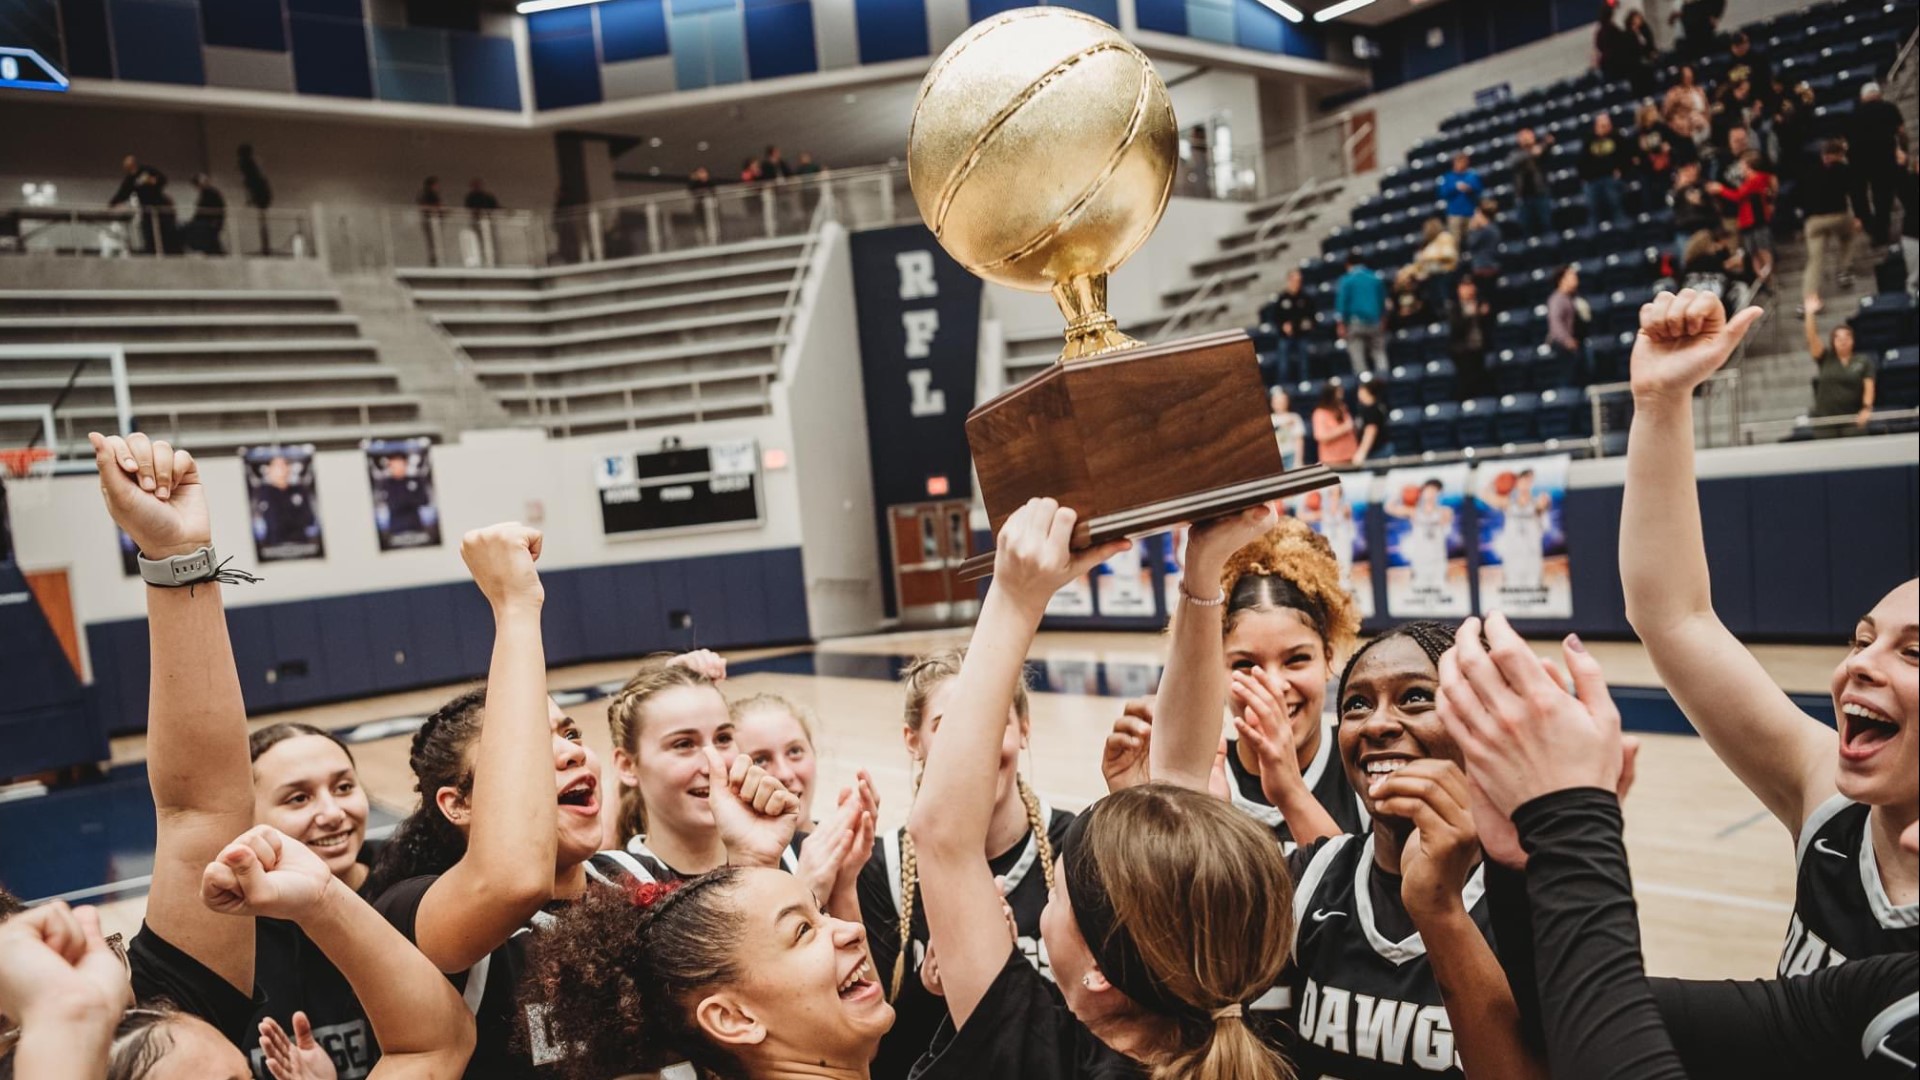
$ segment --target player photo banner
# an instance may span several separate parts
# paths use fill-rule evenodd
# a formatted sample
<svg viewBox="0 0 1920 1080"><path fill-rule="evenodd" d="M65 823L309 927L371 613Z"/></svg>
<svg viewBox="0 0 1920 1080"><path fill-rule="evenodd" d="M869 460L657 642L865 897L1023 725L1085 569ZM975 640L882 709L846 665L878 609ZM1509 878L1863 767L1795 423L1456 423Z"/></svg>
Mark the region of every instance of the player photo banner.
<svg viewBox="0 0 1920 1080"><path fill-rule="evenodd" d="M372 490L376 531L381 551L440 546L442 541L430 459L431 439L421 438L362 441Z"/></svg>
<svg viewBox="0 0 1920 1080"><path fill-rule="evenodd" d="M252 526L258 562L324 558L325 553L315 487L313 445L241 448L240 453L248 486Z"/></svg>
<svg viewBox="0 0 1920 1080"><path fill-rule="evenodd" d="M1570 455L1553 456L1482 463L1473 472L1472 487L1478 519L1478 571L1481 609L1486 613L1501 612L1512 618L1568 618L1573 615L1564 510Z"/></svg>
<svg viewBox="0 0 1920 1080"><path fill-rule="evenodd" d="M1287 500L1287 512L1302 520L1328 540L1339 566L1342 583L1353 598L1361 618L1372 618L1376 611L1366 517L1373 500L1374 473L1344 472L1339 485L1306 493Z"/></svg>
<svg viewBox="0 0 1920 1080"><path fill-rule="evenodd" d="M1386 609L1391 618L1441 617L1464 618L1472 613L1462 516L1469 471L1467 463L1396 469L1386 472L1381 484L1380 505L1385 515Z"/></svg>
<svg viewBox="0 0 1920 1080"><path fill-rule="evenodd" d="M1153 560L1157 557L1156 538L1135 539L1132 547L1107 560L1094 569L1095 597L1099 615L1106 617L1155 617L1157 610L1152 571Z"/></svg>

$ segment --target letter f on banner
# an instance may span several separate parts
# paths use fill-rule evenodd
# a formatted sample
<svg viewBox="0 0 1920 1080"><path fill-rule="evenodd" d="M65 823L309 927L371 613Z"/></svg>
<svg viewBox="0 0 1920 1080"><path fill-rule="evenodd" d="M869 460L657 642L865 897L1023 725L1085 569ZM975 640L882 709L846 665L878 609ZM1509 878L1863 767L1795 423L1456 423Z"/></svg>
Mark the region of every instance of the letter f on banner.
<svg viewBox="0 0 1920 1080"><path fill-rule="evenodd" d="M940 326L939 312L936 308L902 312L902 323L905 334L904 356L911 359L924 359L930 355L930 347Z"/></svg>

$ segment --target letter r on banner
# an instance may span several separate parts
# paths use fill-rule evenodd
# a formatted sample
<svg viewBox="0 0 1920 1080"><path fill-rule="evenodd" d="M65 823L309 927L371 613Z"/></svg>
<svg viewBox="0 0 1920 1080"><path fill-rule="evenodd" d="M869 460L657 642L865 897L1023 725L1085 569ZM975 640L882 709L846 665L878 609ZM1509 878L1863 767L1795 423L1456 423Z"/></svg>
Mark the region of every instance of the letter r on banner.
<svg viewBox="0 0 1920 1080"><path fill-rule="evenodd" d="M939 293L935 275L935 263L931 252L926 250L899 252L895 257L900 280L899 287L899 299L910 300L934 297Z"/></svg>

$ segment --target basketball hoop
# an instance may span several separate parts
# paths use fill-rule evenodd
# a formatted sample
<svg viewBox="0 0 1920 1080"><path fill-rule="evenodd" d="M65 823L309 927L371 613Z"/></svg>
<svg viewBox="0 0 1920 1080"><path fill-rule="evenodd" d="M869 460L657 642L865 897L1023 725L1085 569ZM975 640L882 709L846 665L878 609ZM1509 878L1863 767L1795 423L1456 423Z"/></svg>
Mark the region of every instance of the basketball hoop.
<svg viewBox="0 0 1920 1080"><path fill-rule="evenodd" d="M4 483L7 500L12 507L20 508L45 506L50 500L55 458L55 453L50 447L0 447L0 483Z"/></svg>

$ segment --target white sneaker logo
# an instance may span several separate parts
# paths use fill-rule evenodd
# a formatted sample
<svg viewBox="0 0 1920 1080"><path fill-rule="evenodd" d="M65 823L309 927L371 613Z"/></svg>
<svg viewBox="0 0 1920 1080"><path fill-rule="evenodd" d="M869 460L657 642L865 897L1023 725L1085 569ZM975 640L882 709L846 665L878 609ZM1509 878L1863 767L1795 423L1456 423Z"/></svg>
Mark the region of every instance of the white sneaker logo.
<svg viewBox="0 0 1920 1080"><path fill-rule="evenodd" d="M1826 855L1846 860L1849 856L1828 846L1824 838L1817 838L1813 845L1814 850Z"/></svg>
<svg viewBox="0 0 1920 1080"><path fill-rule="evenodd" d="M1318 909L1311 914L1312 921L1316 923L1321 923L1333 917L1343 917L1347 913L1338 911L1329 911L1325 909Z"/></svg>

